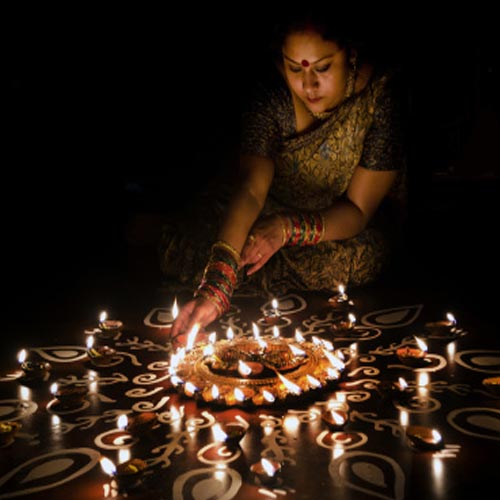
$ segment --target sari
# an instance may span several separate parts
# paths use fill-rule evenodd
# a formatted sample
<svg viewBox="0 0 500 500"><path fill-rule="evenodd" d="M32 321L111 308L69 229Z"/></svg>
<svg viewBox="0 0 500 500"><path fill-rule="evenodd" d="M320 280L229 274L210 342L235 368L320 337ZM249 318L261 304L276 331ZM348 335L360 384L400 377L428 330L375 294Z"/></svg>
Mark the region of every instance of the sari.
<svg viewBox="0 0 500 500"><path fill-rule="evenodd" d="M262 215L278 212L299 210L314 211L328 208L335 200L344 196L355 168L359 165L372 170L399 170L398 179L368 226L355 237L339 241L325 241L313 246L301 247L283 247L257 272L249 277L240 272L237 290L243 293L247 289L266 296L286 293L290 290L333 290L340 284L356 286L374 281L381 273L389 261L394 240L404 218L406 193L405 180L405 165L394 73L389 71L374 73L362 91L347 98L339 105L316 121L314 127L302 133L296 133L294 109L290 92L284 84L261 86L251 101L251 106L242 115L241 153L258 155L272 158L275 165L274 177ZM201 226L192 234L193 223L185 235L178 234L179 226L167 225L164 229L160 251L163 272L167 276L176 276L181 282L194 288L198 285L208 258L210 247L215 240L223 209L228 197L228 191L219 203L210 195L211 207L206 205L197 215L191 214L191 221L202 221Z"/></svg>

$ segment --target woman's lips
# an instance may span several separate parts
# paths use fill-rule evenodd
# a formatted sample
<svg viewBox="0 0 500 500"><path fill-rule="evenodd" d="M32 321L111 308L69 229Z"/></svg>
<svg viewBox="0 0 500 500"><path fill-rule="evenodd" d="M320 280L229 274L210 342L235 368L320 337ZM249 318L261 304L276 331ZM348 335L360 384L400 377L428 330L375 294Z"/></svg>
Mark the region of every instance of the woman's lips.
<svg viewBox="0 0 500 500"><path fill-rule="evenodd" d="M321 99L321 97L311 98L312 97L308 97L306 98L309 103L313 104L319 102Z"/></svg>

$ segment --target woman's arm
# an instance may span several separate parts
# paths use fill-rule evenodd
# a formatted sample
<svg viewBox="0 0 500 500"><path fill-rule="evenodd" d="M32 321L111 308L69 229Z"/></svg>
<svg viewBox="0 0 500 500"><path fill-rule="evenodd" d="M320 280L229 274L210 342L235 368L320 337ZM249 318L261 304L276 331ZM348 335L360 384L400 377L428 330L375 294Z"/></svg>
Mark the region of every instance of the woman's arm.
<svg viewBox="0 0 500 500"><path fill-rule="evenodd" d="M240 170L238 182L227 209L219 234L218 239L226 242L233 246L240 254L250 230L263 208L274 174L274 162L269 158L253 155L242 155L240 159Z"/></svg>
<svg viewBox="0 0 500 500"><path fill-rule="evenodd" d="M329 208L322 212L323 218L325 224L323 240L342 240L356 236L365 228L384 198L389 192L398 174L398 170L370 170L358 165L353 174L345 198L337 201Z"/></svg>

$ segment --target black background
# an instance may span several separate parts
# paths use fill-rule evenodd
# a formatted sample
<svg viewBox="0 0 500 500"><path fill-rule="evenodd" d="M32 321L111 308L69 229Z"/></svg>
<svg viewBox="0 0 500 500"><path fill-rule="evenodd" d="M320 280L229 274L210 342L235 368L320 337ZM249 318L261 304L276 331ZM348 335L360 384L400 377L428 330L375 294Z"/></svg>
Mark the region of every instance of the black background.
<svg viewBox="0 0 500 500"><path fill-rule="evenodd" d="M131 217L138 213L163 213L191 201L199 189L233 158L238 134L238 113L241 99L267 65L266 38L276 13L254 3L224 7L184 5L158 11L144 7L76 7L12 12L9 18L6 100L6 143L2 172L3 249L4 283L14 311L18 304L71 294L81 275L96 269L103 273L121 266L126 257L127 229ZM406 78L407 120L412 187L413 238L432 243L435 258L449 264L443 272L460 273L481 284L496 259L492 246L498 190L498 62L495 50L498 40L492 25L494 17L488 10L435 12L420 4L394 9L351 12L346 22L358 23L375 42L386 57L400 65ZM450 246L447 234L457 243Z"/></svg>

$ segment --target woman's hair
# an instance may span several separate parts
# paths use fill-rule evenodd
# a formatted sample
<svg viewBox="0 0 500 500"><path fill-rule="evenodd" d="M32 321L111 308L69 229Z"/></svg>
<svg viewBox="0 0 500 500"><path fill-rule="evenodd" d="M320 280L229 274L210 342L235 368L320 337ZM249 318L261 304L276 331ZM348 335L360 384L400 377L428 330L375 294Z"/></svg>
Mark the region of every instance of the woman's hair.
<svg viewBox="0 0 500 500"><path fill-rule="evenodd" d="M282 60L282 48L286 38L289 34L311 30L319 34L325 40L334 42L349 51L356 50L359 59L373 59L373 54L366 42L366 37L370 30L368 26L364 26L356 17L352 9L324 6L319 7L316 3L314 7L303 7L298 10L289 10L281 15L272 28L270 48L272 56L277 64Z"/></svg>

